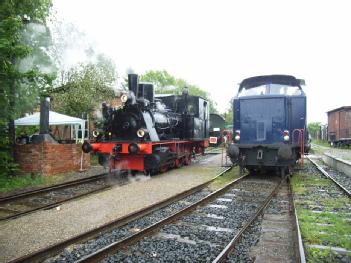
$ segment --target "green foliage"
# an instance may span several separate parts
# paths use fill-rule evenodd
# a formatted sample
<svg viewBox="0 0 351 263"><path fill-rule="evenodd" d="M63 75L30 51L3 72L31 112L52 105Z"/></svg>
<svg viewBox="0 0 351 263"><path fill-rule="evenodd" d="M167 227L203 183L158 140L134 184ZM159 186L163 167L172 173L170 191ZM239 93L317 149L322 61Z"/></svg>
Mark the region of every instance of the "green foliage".
<svg viewBox="0 0 351 263"><path fill-rule="evenodd" d="M210 189L215 190L219 189L219 188L223 187L234 180L235 179L240 177L239 169L238 167L234 167L229 171L218 177L209 185Z"/></svg>
<svg viewBox="0 0 351 263"><path fill-rule="evenodd" d="M47 53L47 48L50 44L50 33L46 26L46 19L49 13L51 5L51 0L33 0L29 1L11 0L2 0L0 3L0 109L0 129L1 133L0 146L0 176L6 175L13 170L15 166L9 154L8 122L32 110L36 103L36 98L40 92L48 88L55 77L55 68L52 67L50 59Z"/></svg>
<svg viewBox="0 0 351 263"><path fill-rule="evenodd" d="M25 187L34 186L40 185L45 183L45 179L41 176L27 175L23 175L25 176L8 177L0 176L0 192L5 192L12 191L17 189L21 189Z"/></svg>
<svg viewBox="0 0 351 263"><path fill-rule="evenodd" d="M226 127L234 125L233 124L233 97L229 102L228 109L225 113L224 115L225 117L225 123Z"/></svg>
<svg viewBox="0 0 351 263"><path fill-rule="evenodd" d="M81 117L83 113L89 113L93 111L95 107L105 100L111 99L114 95L113 86L117 76L114 63L107 58L101 55L95 64L91 63L87 64L81 64L71 69L67 72L62 72L62 85L55 89L51 90L51 92L53 99L52 106L53 110L73 116Z"/></svg>
<svg viewBox="0 0 351 263"><path fill-rule="evenodd" d="M308 128L309 134L310 134L312 138L316 139L317 137L317 135L321 128L321 123L319 122L313 122L308 124Z"/></svg>
<svg viewBox="0 0 351 263"><path fill-rule="evenodd" d="M155 88L155 94L174 94L178 95L182 94L184 87L188 87L189 93L190 95L199 96L204 98L208 100L210 104L210 108L209 109L210 113L217 113L216 103L210 99L210 94L202 89L195 85L190 84L186 81L182 79L178 79L171 75L165 70L159 71L155 71L151 70L146 72L145 74L141 76L141 81L150 82L154 84Z"/></svg>

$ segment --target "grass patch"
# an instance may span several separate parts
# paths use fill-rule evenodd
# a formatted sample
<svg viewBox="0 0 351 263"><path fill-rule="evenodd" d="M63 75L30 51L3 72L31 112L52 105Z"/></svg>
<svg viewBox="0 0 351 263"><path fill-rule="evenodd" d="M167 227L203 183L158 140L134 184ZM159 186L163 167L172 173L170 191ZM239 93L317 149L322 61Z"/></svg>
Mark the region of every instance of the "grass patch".
<svg viewBox="0 0 351 263"><path fill-rule="evenodd" d="M43 184L46 182L46 178L43 177L39 175L32 174L28 174L28 175L9 177L3 176L5 177L0 177L0 192L7 192L27 187L36 186Z"/></svg>
<svg viewBox="0 0 351 263"><path fill-rule="evenodd" d="M327 141L319 140L312 140L312 143L318 145L326 147L329 147L330 149L330 145Z"/></svg>
<svg viewBox="0 0 351 263"><path fill-rule="evenodd" d="M92 153L91 156L91 165L94 166L99 166L100 165L98 161L98 154Z"/></svg>
<svg viewBox="0 0 351 263"><path fill-rule="evenodd" d="M331 250L322 250L315 248L307 248L306 251L306 255L308 259L308 262L317 262L334 263L335 261L335 256Z"/></svg>
<svg viewBox="0 0 351 263"><path fill-rule="evenodd" d="M224 186L235 179L240 177L239 168L240 167L233 167L231 170L218 177L215 181L210 184L209 186L211 190L216 190Z"/></svg>

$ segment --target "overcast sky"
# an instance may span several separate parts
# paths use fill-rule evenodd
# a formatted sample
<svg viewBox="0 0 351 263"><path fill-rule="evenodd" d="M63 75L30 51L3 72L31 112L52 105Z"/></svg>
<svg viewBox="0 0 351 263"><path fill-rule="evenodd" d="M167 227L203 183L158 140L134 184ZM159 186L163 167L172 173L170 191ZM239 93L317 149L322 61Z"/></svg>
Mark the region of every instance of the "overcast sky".
<svg viewBox="0 0 351 263"><path fill-rule="evenodd" d="M236 93L239 83L245 78L257 75L272 74L287 74L305 79L306 85L305 90L308 96L308 122L317 121L326 123L326 111L342 106L351 106L351 85L349 79L351 67L351 43L350 36L351 15L348 1L247 1L202 1L180 0L175 1L157 0L140 1L130 0L120 1L54 0L54 7L58 17L74 24L87 35L99 51L103 52L115 61L119 75L124 75L129 67L139 75L148 70L166 70L171 74L192 83L209 92L218 105L218 110L223 113L229 106L229 100Z"/></svg>

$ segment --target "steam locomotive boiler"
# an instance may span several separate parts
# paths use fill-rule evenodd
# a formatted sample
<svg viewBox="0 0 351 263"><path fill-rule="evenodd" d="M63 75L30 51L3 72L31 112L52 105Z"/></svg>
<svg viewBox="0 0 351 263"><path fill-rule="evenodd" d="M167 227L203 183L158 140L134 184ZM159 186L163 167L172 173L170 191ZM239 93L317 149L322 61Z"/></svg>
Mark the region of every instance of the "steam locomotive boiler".
<svg viewBox="0 0 351 263"><path fill-rule="evenodd" d="M163 95L155 96L153 84L147 83L139 83L138 74L128 74L128 92L123 92L116 98L119 106L109 106L104 103L102 109L104 120L104 126L101 133L95 132L96 140L92 143L85 142L82 147L83 151L87 153L92 151L98 153L100 165L109 165L110 171L121 170L127 170L133 173L140 172L147 174L155 174L184 165L190 164L192 156L196 153L203 153L208 144L209 118L209 108L208 101L200 97L189 95L187 89L184 89L182 95Z"/></svg>

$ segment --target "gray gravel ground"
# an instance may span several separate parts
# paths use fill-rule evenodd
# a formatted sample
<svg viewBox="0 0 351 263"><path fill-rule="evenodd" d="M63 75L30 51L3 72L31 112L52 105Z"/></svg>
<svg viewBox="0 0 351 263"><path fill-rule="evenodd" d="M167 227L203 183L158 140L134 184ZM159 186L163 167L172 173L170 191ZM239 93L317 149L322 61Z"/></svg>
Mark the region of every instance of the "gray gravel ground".
<svg viewBox="0 0 351 263"><path fill-rule="evenodd" d="M316 153L321 153L319 154L328 153L341 159L351 161L351 148L349 149L343 149L328 147L313 144L312 147L312 149L316 151Z"/></svg>
<svg viewBox="0 0 351 263"><path fill-rule="evenodd" d="M145 180L135 181L131 184L120 186L116 186L111 189L70 202L61 205L60 210L54 209L36 212L27 216L0 223L0 247L1 255L0 262L5 262L24 255L92 229L130 213L155 203L207 181L222 170L220 166L221 162L221 155L212 155L207 158L200 158L191 166L173 170L163 174Z"/></svg>
<svg viewBox="0 0 351 263"><path fill-rule="evenodd" d="M68 248L59 255L54 258L46 260L46 262L73 262L77 260L83 256L102 248L107 245L122 239L129 236L133 234L140 229L146 228L147 227L166 217L167 217L180 210L184 208L190 204L200 200L207 195L211 193L208 188L193 195L187 197L179 201L164 208L158 210L145 217L136 220L122 227L120 227L102 234L99 236L82 244L78 244L73 247Z"/></svg>
<svg viewBox="0 0 351 263"><path fill-rule="evenodd" d="M334 179L343 186L349 191L351 192L351 177L330 167L324 163L320 156L310 156L311 159L315 161L319 165Z"/></svg>
<svg viewBox="0 0 351 263"><path fill-rule="evenodd" d="M268 195L275 185L274 180L265 178L263 179L251 178L238 184L224 196L213 201L208 205L199 208L195 212L185 216L181 220L165 226L156 234L150 237L146 237L126 250L108 258L103 262L168 262L172 261L185 262L207 262L211 261L216 257L249 217L253 215L259 205Z"/></svg>

